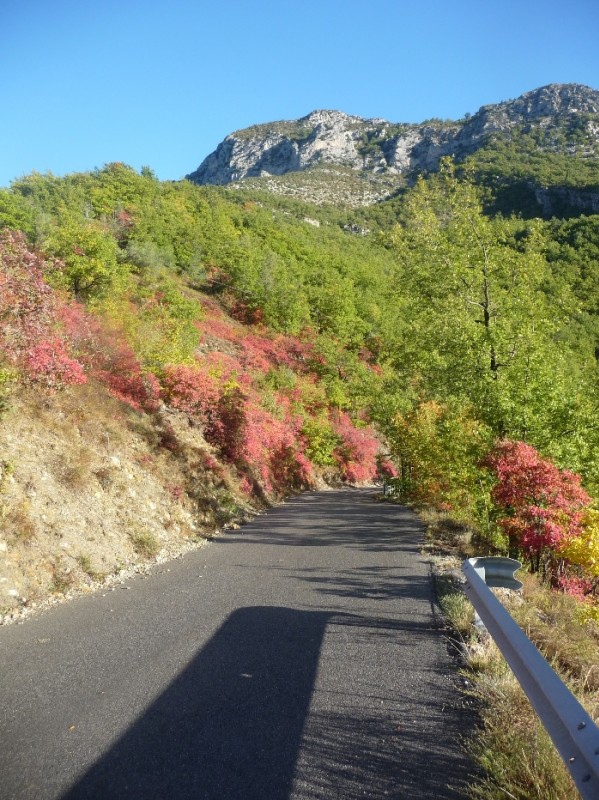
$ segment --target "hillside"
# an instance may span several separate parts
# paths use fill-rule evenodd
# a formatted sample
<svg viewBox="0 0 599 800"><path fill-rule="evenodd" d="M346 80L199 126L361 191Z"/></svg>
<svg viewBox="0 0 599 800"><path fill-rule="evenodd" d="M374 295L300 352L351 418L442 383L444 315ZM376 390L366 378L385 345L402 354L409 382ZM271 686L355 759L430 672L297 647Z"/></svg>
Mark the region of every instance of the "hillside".
<svg viewBox="0 0 599 800"><path fill-rule="evenodd" d="M382 442L361 412L350 415L329 399L327 362L314 332L300 338L270 330L224 286L206 274L197 289L167 270L164 256L148 245L126 243L138 266L118 260L114 234L122 228L78 222L53 224L46 248L60 247L64 262L34 250L20 233L0 231L0 300L2 369L0 373L0 505L2 524L0 543L0 619L11 620L52 599L108 581L157 558L164 559L198 546L225 525L235 524L289 493L328 482L372 480L384 464ZM127 168L118 167L85 178L93 189L134 178ZM153 189L154 199L165 191L153 179L136 177L138 188ZM357 379L373 371L365 364L355 372ZM48 179L34 178L37 187L48 188ZM68 181L57 182L67 194Z"/></svg>
<svg viewBox="0 0 599 800"><path fill-rule="evenodd" d="M147 166L139 173L122 163L63 177L31 173L0 192L0 623L10 622L79 591L115 588L119 578L198 546L222 530L307 487L368 483L385 477L397 501L417 506L433 522L431 552L449 546L461 556L508 553L524 562L537 599L518 611L545 650L581 688L585 702L593 704L599 611L599 215L581 213L581 198L592 195L597 160L592 141L595 110L578 116L572 89L548 88L482 117L498 130L462 160L442 159L433 171L394 173L322 161L291 172L218 186L160 182ZM477 732L478 761L490 771L476 789L488 798L508 780L513 796L571 798L571 789L513 684L498 690L497 677L503 670L470 630L471 611L447 575L445 597L464 622L487 728ZM543 128L522 120L561 107ZM536 796L528 788L540 772L544 781ZM277 135L300 135L286 123Z"/></svg>
<svg viewBox="0 0 599 800"><path fill-rule="evenodd" d="M73 582L79 583L195 542L225 524L307 486L337 481L364 482L386 474L402 500L444 508L479 532L488 548L519 553L536 572L595 601L596 568L580 554L566 557L564 547L583 535L595 538L594 517L585 511L599 491L597 366L599 293L597 217L583 215L545 221L494 214L488 190L462 165L442 160L438 172L418 177L400 196L355 210L329 203L319 206L256 188L216 187L158 181L148 167L138 172L120 163L62 178L32 173L0 192L2 315L0 378L3 540L2 607L7 614ZM554 481L541 501L550 509L560 491L570 497L572 519L546 511L550 537L527 505L512 528L495 488L505 457L514 471L526 459ZM516 121L557 107L567 121L590 92L552 89L546 106L544 90L478 119ZM327 165L288 174L326 176ZM342 172L349 182L360 172L347 165ZM569 481L583 481L586 494L573 489Z"/></svg>
<svg viewBox="0 0 599 800"><path fill-rule="evenodd" d="M433 119L419 124L389 122L382 119L365 119L338 111L317 110L297 120L261 124L230 134L187 178L195 183L254 187L319 203L330 202L355 206L370 205L394 195L419 174L437 170L441 159L449 156L475 170L481 181L493 186L504 211L507 203L527 206L538 215L551 216L566 208L595 213L599 211L599 91L576 84L552 84L527 93L514 100L487 106L459 121Z"/></svg>

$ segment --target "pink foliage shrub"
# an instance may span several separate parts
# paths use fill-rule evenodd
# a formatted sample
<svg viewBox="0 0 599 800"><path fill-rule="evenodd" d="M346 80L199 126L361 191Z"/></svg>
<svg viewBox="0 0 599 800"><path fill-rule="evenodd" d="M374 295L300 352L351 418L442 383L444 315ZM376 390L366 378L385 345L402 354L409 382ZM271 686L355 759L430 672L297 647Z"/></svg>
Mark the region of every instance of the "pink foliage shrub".
<svg viewBox="0 0 599 800"><path fill-rule="evenodd" d="M334 453L342 474L348 481L357 483L372 480L377 476L377 454L380 448L380 444L372 427L368 426L361 428L356 427L346 412L338 412L332 419L332 425L333 429L340 439L341 443Z"/></svg>
<svg viewBox="0 0 599 800"><path fill-rule="evenodd" d="M0 236L0 351L6 360L22 370L29 380L55 388L67 385L84 383L86 379L82 364L71 356L69 340L60 324L60 313L66 302L47 284L45 277L47 273L60 268L59 262L45 260L41 255L30 250L23 234L8 230L1 230Z"/></svg>
<svg viewBox="0 0 599 800"><path fill-rule="evenodd" d="M269 493L282 492L289 488L310 485L314 478L314 467L306 452L307 443L301 433L307 415L320 413L326 400L324 392L318 389L318 377L313 371L314 349L311 344L283 334L271 335L263 328L249 329L226 318L215 304L208 300L204 304L204 317L198 324L206 351L194 366L168 366L162 374L162 397L168 404L193 416L203 427L205 439L219 450L222 457L237 467L243 478L245 489L251 494L258 483ZM376 455L380 445L371 427L356 428L346 413L335 417L334 425L340 444L335 454L339 469L347 480L358 482L374 478L377 473ZM288 368L295 376L287 388L272 392L269 403L265 404L264 377L281 368ZM248 310L240 308L240 316L246 321ZM394 469L390 463L385 468L392 473Z"/></svg>
<svg viewBox="0 0 599 800"><path fill-rule="evenodd" d="M312 353L312 347L293 337L280 335L273 337L259 336L255 334L248 334L240 342L242 349L242 361L247 368L260 370L265 372L274 367L285 366L298 371L303 371Z"/></svg>
<svg viewBox="0 0 599 800"><path fill-rule="evenodd" d="M127 343L114 338L109 335L104 337L105 347L102 352L102 356L92 368L92 375L105 384L113 396L137 410L144 410L150 412L156 411L159 406L160 385L156 377L150 372L144 372L134 352Z"/></svg>
<svg viewBox="0 0 599 800"><path fill-rule="evenodd" d="M582 602L589 600L592 595L595 588L594 582L589 579L574 575L560 575L557 580L557 587L561 590L573 597Z"/></svg>
<svg viewBox="0 0 599 800"><path fill-rule="evenodd" d="M499 520L499 524L511 540L519 546L538 567L539 555L543 549L555 550L569 539L580 534L583 509L590 504L591 499L581 486L579 476L566 470L561 471L550 461L542 458L533 447L522 442L505 440L498 443L485 462L498 478L491 497L504 515Z"/></svg>
<svg viewBox="0 0 599 800"><path fill-rule="evenodd" d="M69 357L65 349L64 341L56 337L48 339L43 339L25 352L22 362L24 368L32 381L52 387L73 384L80 384L85 383L87 379L82 366L79 362Z"/></svg>
<svg viewBox="0 0 599 800"><path fill-rule="evenodd" d="M219 382L208 370L184 365L166 367L162 375L162 395L166 402L175 408L185 412L191 414L204 424L213 416L220 398L220 389Z"/></svg>
<svg viewBox="0 0 599 800"><path fill-rule="evenodd" d="M113 396L136 410L154 411L159 407L160 387L159 382L153 373L143 370L138 358L120 331L109 328L97 318L87 312L81 304L72 302L62 307L59 314L66 336L90 375L105 385Z"/></svg>
<svg viewBox="0 0 599 800"><path fill-rule="evenodd" d="M393 479L398 477L399 473L394 463L387 458L379 458L378 463L378 471L380 476L384 478Z"/></svg>

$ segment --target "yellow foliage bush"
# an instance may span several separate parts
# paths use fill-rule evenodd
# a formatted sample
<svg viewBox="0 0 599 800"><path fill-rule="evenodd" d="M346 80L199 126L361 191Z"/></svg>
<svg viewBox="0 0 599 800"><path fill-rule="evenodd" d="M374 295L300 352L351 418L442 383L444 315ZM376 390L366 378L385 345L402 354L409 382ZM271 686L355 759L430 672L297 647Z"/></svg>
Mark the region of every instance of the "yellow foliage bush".
<svg viewBox="0 0 599 800"><path fill-rule="evenodd" d="M565 546L560 550L560 555L566 559L572 564L579 566L592 577L599 576L599 510L586 509L582 521L582 531L580 536L569 539Z"/></svg>

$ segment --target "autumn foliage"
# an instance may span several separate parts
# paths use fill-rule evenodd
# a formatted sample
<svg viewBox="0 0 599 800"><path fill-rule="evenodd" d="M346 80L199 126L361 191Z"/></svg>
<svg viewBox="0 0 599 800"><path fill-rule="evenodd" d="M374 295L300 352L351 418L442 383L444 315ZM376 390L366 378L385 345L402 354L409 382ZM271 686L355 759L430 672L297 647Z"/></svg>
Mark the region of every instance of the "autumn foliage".
<svg viewBox="0 0 599 800"><path fill-rule="evenodd" d="M495 474L497 482L492 492L492 498L501 513L498 523L510 540L512 550L516 548L528 558L534 570L539 570L543 564L556 574L555 561L561 551L565 550L570 543L581 536L584 510L592 500L581 486L580 477L566 470L560 470L550 461L541 457L533 447L523 442L505 440L498 443L486 460L486 464Z"/></svg>
<svg viewBox="0 0 599 800"><path fill-rule="evenodd" d="M166 283L158 292L141 285L138 298L127 288L92 308L67 295L60 277L63 264L32 251L22 234L4 230L0 236L2 267L0 274L0 343L3 361L18 370L23 379L56 389L92 379L104 385L111 395L137 411L153 414L162 403L188 415L202 430L206 439L238 472L244 491L277 494L310 485L323 467L352 483L376 478L380 442L366 420L356 426L346 411L331 411L318 374L314 372L314 346L309 340L272 332L262 326L241 324L226 316L217 304L207 301L204 311L177 293L172 283ZM173 434L165 430L162 435L165 448L178 449ZM165 358L179 356L185 363L165 362ZM193 342L200 345L196 353L189 349Z"/></svg>
<svg viewBox="0 0 599 800"><path fill-rule="evenodd" d="M313 349L310 343L291 336L270 333L264 328L252 330L227 320L217 308L211 305L199 326L203 347L212 348L197 357L195 365L169 365L161 372L162 397L171 406L187 413L202 427L207 441L217 448L223 458L235 465L244 479L243 484L250 493L254 485L260 485L269 494L310 485L319 467L330 464L343 479L354 482L371 480L377 476L377 455L381 444L370 425L355 426L347 413L327 411L326 399L316 374L311 371ZM322 441L326 442L326 454L322 450Z"/></svg>
<svg viewBox="0 0 599 800"><path fill-rule="evenodd" d="M71 356L68 338L59 323L59 315L66 301L53 291L46 279L49 272L60 270L60 264L46 259L29 249L23 234L8 230L1 230L0 238L0 352L4 361L21 370L30 381L56 388L70 384L84 383L86 379L81 363Z"/></svg>

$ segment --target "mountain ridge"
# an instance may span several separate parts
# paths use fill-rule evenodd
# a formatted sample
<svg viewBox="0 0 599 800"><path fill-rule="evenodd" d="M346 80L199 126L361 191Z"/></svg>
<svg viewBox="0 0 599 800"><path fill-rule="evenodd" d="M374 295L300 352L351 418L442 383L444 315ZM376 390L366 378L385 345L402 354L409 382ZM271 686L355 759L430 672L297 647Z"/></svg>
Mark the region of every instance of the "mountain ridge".
<svg viewBox="0 0 599 800"><path fill-rule="evenodd" d="M509 139L517 129L535 129L543 133L546 142L538 148L544 152L551 152L550 133L565 130L565 140L555 144L555 152L581 152L584 157L595 157L599 152L599 91L580 84L550 84L526 93L515 99L483 106L473 115L467 115L461 120L429 120L419 123L397 123L378 118L364 118L337 110L317 109L298 119L254 125L228 135L187 179L198 184L237 185L251 179L269 179L326 166L386 178L378 194L369 192L366 204L391 195L407 179L417 174L436 170L441 158L449 156L459 161L477 152L494 137ZM275 190L271 180L268 188Z"/></svg>

